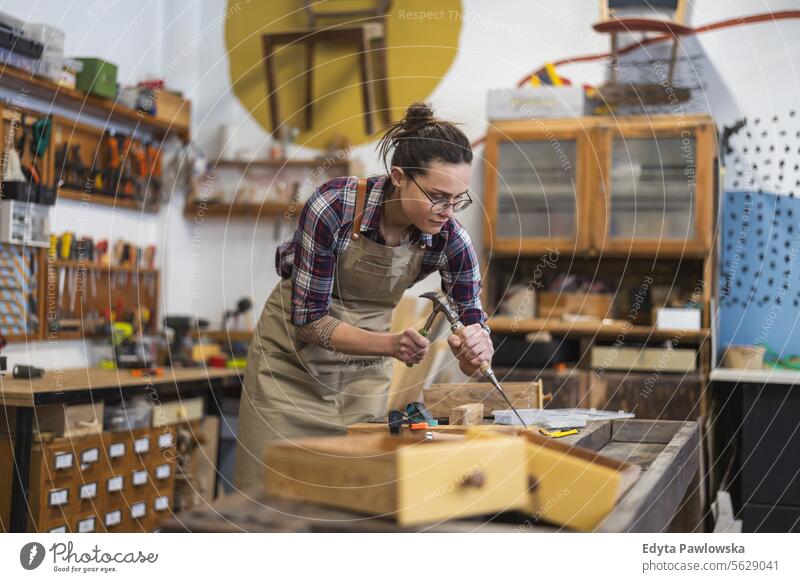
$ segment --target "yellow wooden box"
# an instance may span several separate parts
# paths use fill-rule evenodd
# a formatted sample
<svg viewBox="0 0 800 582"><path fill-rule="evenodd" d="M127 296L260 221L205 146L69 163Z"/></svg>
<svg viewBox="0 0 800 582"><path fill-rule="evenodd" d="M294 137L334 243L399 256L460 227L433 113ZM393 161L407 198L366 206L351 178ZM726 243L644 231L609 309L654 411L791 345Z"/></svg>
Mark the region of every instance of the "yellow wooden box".
<svg viewBox="0 0 800 582"><path fill-rule="evenodd" d="M528 501L524 510L535 518L581 531L593 531L611 511L619 499L636 481L641 472L638 466L602 456L590 450L568 445L534 433L529 430L520 431L519 437L471 426L467 433L467 438L488 441L501 439L522 441L526 444L527 471L529 483Z"/></svg>
<svg viewBox="0 0 800 582"><path fill-rule="evenodd" d="M401 525L413 525L449 519L522 509L527 501L527 476L525 468L525 442L520 439L469 441L457 436L446 440L428 441L410 436L360 435L354 436L314 438L270 444L265 448L266 492L273 495L330 505L394 519Z"/></svg>

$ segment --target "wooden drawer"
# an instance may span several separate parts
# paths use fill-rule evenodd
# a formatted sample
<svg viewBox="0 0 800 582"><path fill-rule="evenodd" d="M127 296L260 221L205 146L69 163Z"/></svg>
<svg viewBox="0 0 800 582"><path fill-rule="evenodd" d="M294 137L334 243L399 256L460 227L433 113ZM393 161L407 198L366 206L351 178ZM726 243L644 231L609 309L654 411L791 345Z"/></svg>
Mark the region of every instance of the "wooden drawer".
<svg viewBox="0 0 800 582"><path fill-rule="evenodd" d="M76 496L75 511L79 513L93 510L96 507L103 504L105 500L105 479L101 477L96 477L82 481L77 481L75 486Z"/></svg>
<svg viewBox="0 0 800 582"><path fill-rule="evenodd" d="M76 441L66 438L57 438L46 442L34 444L32 449L31 464L32 469L37 466L41 471L41 479L51 481L73 476L77 471L77 465L74 445Z"/></svg>
<svg viewBox="0 0 800 582"><path fill-rule="evenodd" d="M39 533L69 533L72 531L70 522L63 518L39 523L38 525L29 523L28 527L30 531L35 531Z"/></svg>
<svg viewBox="0 0 800 582"><path fill-rule="evenodd" d="M265 454L267 472L266 489L268 493L289 498L315 502L393 518L401 524L415 524L521 508L526 499L528 489L523 442L518 439L504 439L501 446L495 441L470 441L457 437L450 441L426 441L412 437L393 437L377 435L301 439L295 442L267 444Z"/></svg>
<svg viewBox="0 0 800 582"><path fill-rule="evenodd" d="M103 434L104 455L102 461L107 472L114 473L124 471L130 464L133 457L131 453L132 445L131 435L128 433L109 433L107 432Z"/></svg>
<svg viewBox="0 0 800 582"><path fill-rule="evenodd" d="M152 482L159 491L170 489L174 483L175 477L175 461L164 461L153 466L150 471L151 478Z"/></svg>
<svg viewBox="0 0 800 582"><path fill-rule="evenodd" d="M100 524L103 530L109 533L122 532L127 531L128 524L126 506L124 503L119 503L115 504L109 504L100 511L101 520Z"/></svg>
<svg viewBox="0 0 800 582"><path fill-rule="evenodd" d="M130 497L127 511L128 531L139 532L146 531L150 531L152 520L152 505L149 497L143 495L136 497Z"/></svg>
<svg viewBox="0 0 800 582"><path fill-rule="evenodd" d="M157 436L152 428L145 428L134 431L131 438L132 445L131 456L131 466L142 464L150 464L151 459L158 457L157 440Z"/></svg>
<svg viewBox="0 0 800 582"><path fill-rule="evenodd" d="M95 478L102 473L103 462L105 455L103 436L100 434L84 437L75 440L75 453L79 472L84 480Z"/></svg>
<svg viewBox="0 0 800 582"><path fill-rule="evenodd" d="M113 473L105 476L100 482L102 491L100 493L106 505L124 505L126 493L128 492L130 477L126 469L122 471Z"/></svg>
<svg viewBox="0 0 800 582"><path fill-rule="evenodd" d="M95 533L104 532L105 530L102 523L101 511L92 509L92 510L78 512L72 520L72 532L77 533Z"/></svg>
<svg viewBox="0 0 800 582"><path fill-rule="evenodd" d="M152 514L157 520L161 518L172 514L172 509L174 493L172 491L164 493L158 493L152 497L150 506Z"/></svg>
<svg viewBox="0 0 800 582"><path fill-rule="evenodd" d="M32 484L30 497L31 515L33 521L37 524L48 523L54 521L63 521L72 514L77 504L75 483L71 476L60 479Z"/></svg>
<svg viewBox="0 0 800 582"><path fill-rule="evenodd" d="M153 463L159 463L166 459L173 459L177 456L176 441L176 427L173 425L163 425L150 429L154 446L154 454L151 458Z"/></svg>

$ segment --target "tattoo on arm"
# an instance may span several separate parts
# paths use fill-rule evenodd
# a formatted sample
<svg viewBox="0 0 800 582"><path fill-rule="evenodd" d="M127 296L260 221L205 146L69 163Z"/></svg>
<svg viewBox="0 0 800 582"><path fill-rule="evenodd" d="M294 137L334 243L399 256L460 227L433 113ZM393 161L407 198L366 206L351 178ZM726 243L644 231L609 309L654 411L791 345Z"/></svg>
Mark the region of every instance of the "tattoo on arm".
<svg viewBox="0 0 800 582"><path fill-rule="evenodd" d="M331 340L334 330L343 322L329 315L326 315L306 325L297 328L300 339L308 343L322 347L329 350L334 350Z"/></svg>

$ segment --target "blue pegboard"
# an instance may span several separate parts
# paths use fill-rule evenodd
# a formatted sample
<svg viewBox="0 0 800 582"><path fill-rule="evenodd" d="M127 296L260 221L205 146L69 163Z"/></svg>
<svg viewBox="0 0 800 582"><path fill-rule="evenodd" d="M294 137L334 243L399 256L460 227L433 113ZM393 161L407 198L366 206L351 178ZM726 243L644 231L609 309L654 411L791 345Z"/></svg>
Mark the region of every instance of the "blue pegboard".
<svg viewBox="0 0 800 582"><path fill-rule="evenodd" d="M730 191L725 193L722 206L722 248L720 269L719 318L719 341L720 355L728 344L763 344L783 355L800 354L800 222L800 200L792 194L783 195L767 192Z"/></svg>

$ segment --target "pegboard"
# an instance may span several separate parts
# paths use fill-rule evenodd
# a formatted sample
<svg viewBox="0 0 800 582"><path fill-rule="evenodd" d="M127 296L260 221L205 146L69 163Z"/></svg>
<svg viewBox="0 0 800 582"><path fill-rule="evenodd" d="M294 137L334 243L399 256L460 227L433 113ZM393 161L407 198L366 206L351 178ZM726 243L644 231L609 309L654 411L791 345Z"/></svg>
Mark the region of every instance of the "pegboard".
<svg viewBox="0 0 800 582"><path fill-rule="evenodd" d="M783 355L800 354L800 225L800 201L796 197L767 192L729 191L724 194L722 209L722 242L719 302L719 340L720 356L726 345L763 343Z"/></svg>

